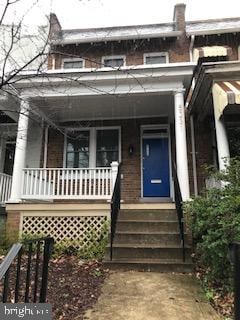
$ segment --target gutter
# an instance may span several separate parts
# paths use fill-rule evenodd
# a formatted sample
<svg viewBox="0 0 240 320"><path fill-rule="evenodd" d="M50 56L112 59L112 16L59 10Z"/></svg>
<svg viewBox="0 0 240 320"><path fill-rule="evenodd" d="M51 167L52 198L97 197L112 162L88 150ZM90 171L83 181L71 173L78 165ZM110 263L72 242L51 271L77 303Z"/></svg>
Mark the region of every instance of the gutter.
<svg viewBox="0 0 240 320"><path fill-rule="evenodd" d="M164 38L175 37L175 38L179 37L184 33L181 31L171 31L173 32L163 33L154 33L136 34L132 35L116 36L107 36L102 38L96 37L83 38L71 39L53 39L51 42L52 45L60 45L77 44L86 43L107 42L113 41L132 40L150 39L155 38Z"/></svg>
<svg viewBox="0 0 240 320"><path fill-rule="evenodd" d="M238 33L240 32L240 28L238 27L236 28L227 28L221 29L205 30L198 30L190 32L187 32L187 36L193 36L191 35L199 36L210 35L219 34L234 33Z"/></svg>

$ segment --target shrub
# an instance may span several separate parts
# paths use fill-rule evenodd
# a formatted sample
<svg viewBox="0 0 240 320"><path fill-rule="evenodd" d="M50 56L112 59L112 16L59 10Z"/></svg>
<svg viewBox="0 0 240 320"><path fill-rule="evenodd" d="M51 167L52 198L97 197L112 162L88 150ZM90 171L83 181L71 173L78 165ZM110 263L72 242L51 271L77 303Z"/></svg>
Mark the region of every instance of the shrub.
<svg viewBox="0 0 240 320"><path fill-rule="evenodd" d="M202 196L196 197L193 201L185 203L185 208L186 218L192 230L196 250L196 254L201 264L205 270L205 282L214 284L223 287L228 291L231 287L232 280L232 268L229 261L228 254L228 247L231 242L240 240L240 158L232 158L225 172L220 172L212 171L212 175L217 179L221 180L223 186L221 189L215 188L207 190Z"/></svg>
<svg viewBox="0 0 240 320"><path fill-rule="evenodd" d="M107 222L101 227L100 235L95 233L94 231L91 231L86 235L89 240L87 244L78 240L79 239L73 240L63 240L62 242L54 244L54 251L55 257L62 254L73 255L77 255L79 258L89 260L95 259L100 260L103 258L108 242L109 222Z"/></svg>
<svg viewBox="0 0 240 320"><path fill-rule="evenodd" d="M1 216L0 219L0 255L5 255L13 244L18 241L18 233L15 231L17 230L6 230L6 218L5 216Z"/></svg>

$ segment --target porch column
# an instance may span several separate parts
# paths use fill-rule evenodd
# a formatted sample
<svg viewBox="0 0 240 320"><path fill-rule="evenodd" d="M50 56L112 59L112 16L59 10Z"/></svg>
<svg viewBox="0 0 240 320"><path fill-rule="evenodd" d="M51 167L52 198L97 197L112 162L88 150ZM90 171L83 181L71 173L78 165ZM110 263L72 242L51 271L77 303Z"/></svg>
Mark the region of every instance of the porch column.
<svg viewBox="0 0 240 320"><path fill-rule="evenodd" d="M22 170L25 166L26 151L27 141L28 126L29 118L29 102L25 100L24 102L22 99L20 107L20 112L18 122L18 126L16 144L14 163L12 181L12 187L10 201L16 202L20 201L21 196L22 180Z"/></svg>
<svg viewBox="0 0 240 320"><path fill-rule="evenodd" d="M214 113L215 118L215 122L216 138L218 154L219 170L224 170L226 169L226 165L228 165L230 157L230 154L228 141L227 134L224 122L222 118L219 118L219 120L216 116L216 113Z"/></svg>
<svg viewBox="0 0 240 320"><path fill-rule="evenodd" d="M174 95L175 109L175 128L176 150L176 158L177 174L181 191L183 201L190 199L189 182L188 165L187 154L186 131L185 119L184 98L183 94L184 92L183 88L175 91Z"/></svg>

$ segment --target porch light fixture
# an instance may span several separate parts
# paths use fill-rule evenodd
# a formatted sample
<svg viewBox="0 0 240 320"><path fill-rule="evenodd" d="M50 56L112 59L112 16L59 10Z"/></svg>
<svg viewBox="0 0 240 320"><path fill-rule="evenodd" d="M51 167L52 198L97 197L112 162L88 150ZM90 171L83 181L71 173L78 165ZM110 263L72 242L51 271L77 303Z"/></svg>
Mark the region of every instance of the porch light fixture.
<svg viewBox="0 0 240 320"><path fill-rule="evenodd" d="M132 144L130 146L129 144L128 151L129 155L131 156L133 154L134 150L134 148Z"/></svg>

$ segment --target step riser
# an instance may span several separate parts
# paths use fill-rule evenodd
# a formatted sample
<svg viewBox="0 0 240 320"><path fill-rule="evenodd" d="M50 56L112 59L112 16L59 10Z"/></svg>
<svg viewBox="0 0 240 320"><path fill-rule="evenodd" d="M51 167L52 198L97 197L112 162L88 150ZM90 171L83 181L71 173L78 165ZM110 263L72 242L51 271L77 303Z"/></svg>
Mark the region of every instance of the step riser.
<svg viewBox="0 0 240 320"><path fill-rule="evenodd" d="M113 270L128 270L143 271L154 272L169 273L174 272L185 273L189 273L193 272L193 265L191 264L184 265L180 263L172 264L158 264L138 263L139 264L131 263L114 263L104 262L104 265L109 268Z"/></svg>
<svg viewBox="0 0 240 320"><path fill-rule="evenodd" d="M130 259L128 258L137 259L182 259L182 249L180 248L113 248L113 258L116 259ZM186 258L190 258L190 251L188 248L186 251Z"/></svg>
<svg viewBox="0 0 240 320"><path fill-rule="evenodd" d="M124 244L122 243L135 244L180 244L180 238L179 234L115 234L114 243L119 243Z"/></svg>
<svg viewBox="0 0 240 320"><path fill-rule="evenodd" d="M167 210L149 211L149 212L145 210L142 212L138 210L139 211L131 210L121 210L120 214L119 215L119 219L124 220L170 220L175 220L177 219L177 215L175 210Z"/></svg>
<svg viewBox="0 0 240 320"><path fill-rule="evenodd" d="M147 233L154 232L178 232L179 227L177 222L140 222L142 221L136 222L128 222L118 221L116 231L123 231L142 232L149 232Z"/></svg>

